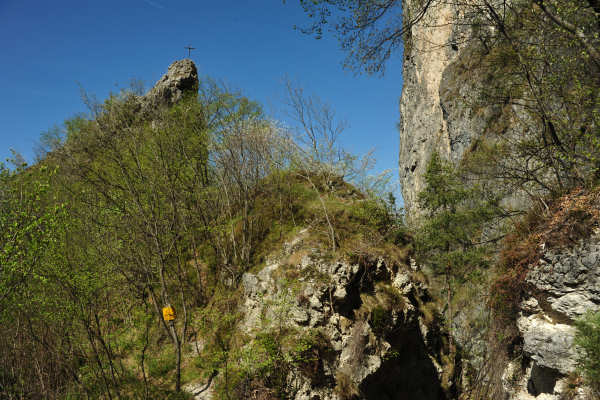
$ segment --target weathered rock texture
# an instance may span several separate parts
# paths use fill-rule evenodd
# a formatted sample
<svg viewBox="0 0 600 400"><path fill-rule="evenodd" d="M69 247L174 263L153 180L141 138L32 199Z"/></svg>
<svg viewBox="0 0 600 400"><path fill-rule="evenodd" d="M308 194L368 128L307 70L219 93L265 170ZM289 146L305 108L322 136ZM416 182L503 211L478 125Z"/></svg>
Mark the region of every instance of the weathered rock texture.
<svg viewBox="0 0 600 400"><path fill-rule="evenodd" d="M292 398L298 400L340 400L351 398L340 390L340 381L356 395L353 399L374 400L399 399L440 400L449 399L454 388L454 378L444 364L447 339L440 331L434 318L423 314L423 306L430 301L425 285L411 277L416 272L407 266L389 266L379 258L359 263L351 263L341 260L326 260L319 251L304 244L304 230L293 240L285 245L283 251L267 260L266 266L256 273L247 273L242 277L243 297L241 305L244 317L238 328L243 335L251 338L282 325L298 332L298 338L302 333L319 331L328 341L327 356L320 357L311 377L294 372ZM376 309L385 310L377 315L383 319L377 323L372 319ZM211 397L197 397L204 400Z"/></svg>
<svg viewBox="0 0 600 400"><path fill-rule="evenodd" d="M458 6L433 2L432 7L421 22L413 26L406 42L403 67L403 87L400 105L400 145L399 166L403 197L407 214L411 217L417 210L417 195L424 187L423 177L429 157L435 151L451 159L458 159L471 139L472 130L462 129L452 135L448 125L447 115L441 100L440 91L446 69L460 54L459 44L459 32L452 22L459 11ZM403 0L405 15L416 10L421 3L416 0Z"/></svg>
<svg viewBox="0 0 600 400"><path fill-rule="evenodd" d="M411 28L405 44L403 75L404 84L400 104L400 144L399 171L405 207L409 221L419 217L418 195L424 188L424 176L430 155L434 152L455 163L460 161L478 137L497 130L509 137L518 134L520 121L526 121L528 117L519 110L502 106L473 107L479 91L492 76L481 76L469 65L476 43L470 40L466 24L461 27L452 22L463 19L464 6L451 2L433 2L425 18ZM575 370L576 362L573 344L574 330L573 321L587 311L597 310L600 306L600 237L596 235L585 239L572 249L557 251L546 251L540 263L530 271L526 279L531 288L529 297L523 301L518 320L518 328L523 339L522 357L506 367L504 383L508 399L536 399L557 400L567 392L567 375ZM454 337L459 345L466 345L462 337L469 320L461 321L461 311L454 321ZM520 209L528 208L528 201L519 193L513 193L504 198L508 206ZM423 2L419 0L403 0L405 19L409 20ZM578 389L577 399L587 398L584 389ZM477 366L476 360L465 360L470 364Z"/></svg>
<svg viewBox="0 0 600 400"><path fill-rule="evenodd" d="M503 124L509 114L521 114L517 108L508 110L497 104L481 105L482 88L491 77L479 66L481 49L479 41L473 39L468 23L470 16L465 15L466 5L443 1L432 3L425 17L411 28L406 40L403 67L403 88L400 103L400 139L399 174L407 217L413 219L419 216L418 195L424 188L424 176L431 153L436 152L446 159L458 164L477 138L489 132L505 129ZM404 0L403 4L409 15L422 7L422 0ZM505 200L513 206L522 207L521 193L508 196Z"/></svg>
<svg viewBox="0 0 600 400"><path fill-rule="evenodd" d="M296 327L304 329L320 329L330 341L332 353L322 364L320 386L304 378L294 398L298 400L343 400L335 388L336 379L343 373L360 391L359 399L397 399L412 398L426 400L447 399L441 383L443 376L441 334L430 321L426 323L419 307L429 299L425 288L410 277L410 270L391 269L381 260L373 260L364 264L353 264L343 261L324 261L316 253L308 252L292 268L299 270L301 284L295 290L295 296L281 277L282 272L290 266L280 260L273 260L257 274L246 274L243 279L246 298L244 308L246 315L243 325L248 335L264 329L264 320L278 321L277 308L269 305L286 303L284 299L289 296L291 307L286 310L286 321L290 320ZM389 320L385 321L385 331L381 330L367 316L391 290L397 297L398 306L390 310ZM302 246L301 236L287 247L287 255L297 253Z"/></svg>
<svg viewBox="0 0 600 400"><path fill-rule="evenodd" d="M160 80L156 83L152 89L142 97L142 104L145 109L149 109L162 106L171 106L180 100L186 92L197 92L199 83L197 69L194 63L189 59L182 59L174 62L170 65L166 74L162 76Z"/></svg>
<svg viewBox="0 0 600 400"><path fill-rule="evenodd" d="M571 249L545 252L540 263L527 274L527 281L530 285L529 297L522 302L517 325L523 340L523 369L512 363L505 372L506 386L513 399L535 399L559 400L567 389L566 376L576 369L576 350L573 344L574 333L573 320L581 316L586 312L600 309L600 235L595 235L582 241ZM591 398L582 387L578 392L576 399L584 399Z"/></svg>

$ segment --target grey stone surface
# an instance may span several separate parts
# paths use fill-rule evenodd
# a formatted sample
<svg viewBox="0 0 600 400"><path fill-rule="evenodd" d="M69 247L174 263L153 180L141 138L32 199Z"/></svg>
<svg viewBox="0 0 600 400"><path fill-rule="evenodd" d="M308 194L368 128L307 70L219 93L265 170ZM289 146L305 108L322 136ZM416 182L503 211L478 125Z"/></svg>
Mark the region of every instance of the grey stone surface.
<svg viewBox="0 0 600 400"><path fill-rule="evenodd" d="M544 367L538 365L532 360L522 369L519 361L510 362L507 366L502 377L503 385L506 392L506 400L563 400L567 399L574 400L594 400L598 397L591 393L590 389L585 387L571 388L568 379L553 369Z"/></svg>
<svg viewBox="0 0 600 400"><path fill-rule="evenodd" d="M573 320L580 317L587 311L600 309L600 237L596 235L591 238L582 241L571 249L560 251L547 251L539 265L534 268L527 276L527 281L533 285L535 289L545 296L545 301L550 304L551 310L569 320Z"/></svg>
<svg viewBox="0 0 600 400"><path fill-rule="evenodd" d="M156 83L152 89L142 97L142 104L145 109L149 109L160 106L169 106L174 104L182 98L187 91L197 92L198 88L198 73L195 64L189 59L182 59L174 62L170 65L166 74L162 76L160 80Z"/></svg>
<svg viewBox="0 0 600 400"><path fill-rule="evenodd" d="M205 383L191 383L182 387L183 391L191 395L194 400L212 400L214 397L214 392L211 385L207 387Z"/></svg>
<svg viewBox="0 0 600 400"><path fill-rule="evenodd" d="M243 299L240 307L244 315L238 326L239 332L249 339L259 333L283 326L302 332L318 329L327 339L331 353L321 362L321 383L316 384L300 373L292 377L296 389L293 400L343 400L335 387L336 378L342 373L360 392L359 400L417 398L421 400L439 400L448 398L440 383L444 371L441 365L444 341L436 325L426 324L418 308L429 296L423 284L412 279L410 267L390 268L380 259L374 259L363 264L355 264L340 260L323 259L317 251L304 245L303 241L306 231L302 231L293 240L283 246L280 253L267 258L267 265L258 271L244 274L242 278ZM372 328L368 314L361 313L363 302L377 301L378 296L383 296L380 286L385 285L387 291L392 290L400 297L402 306L392 309L387 334ZM183 388L190 394L206 386L206 382L194 382ZM199 400L211 400L214 393L210 389L194 397ZM295 278L292 282L284 278L291 268ZM294 265L289 265L293 255Z"/></svg>
<svg viewBox="0 0 600 400"><path fill-rule="evenodd" d="M447 114L448 107L444 108L440 92L444 72L452 62L458 58L461 52L452 46L457 36L461 34L458 27L452 23L461 6L446 2L433 2L424 19L419 23L411 27L409 43L405 48L403 67L403 88L400 103L400 138L399 171L405 208L408 216L412 218L418 214L417 195L424 187L423 177L429 157L435 151L448 158L458 159L470 141L473 132L468 126L468 116L464 116L464 128L456 125L449 131ZM415 0L403 0L404 12L418 8L422 2Z"/></svg>
<svg viewBox="0 0 600 400"><path fill-rule="evenodd" d="M503 136L517 135L521 130L518 121L528 118L517 106L507 107L491 104L482 104L481 99L482 88L487 87L485 72L476 67L480 41L471 39L469 2L463 3L442 1L431 3L427 13L421 21L411 27L405 46L403 69L403 87L400 102L399 134L400 138L399 173L406 214L409 221L414 221L421 215L418 203L418 193L424 189L424 176L431 153L436 152L446 159L458 164L480 136L492 137L486 133L500 128L496 124L505 116L513 116L510 127L501 130ZM496 187L503 192L504 205L516 209L527 207L529 202L525 192L516 187ZM404 11L415 15L423 3L419 0L403 0Z"/></svg>
<svg viewBox="0 0 600 400"><path fill-rule="evenodd" d="M577 351L573 344L575 332L573 321L589 311L600 310L600 235L596 234L582 240L573 247L546 251L540 263L531 269L526 278L530 286L530 296L521 303L521 313L516 324L523 339L523 357L531 361L518 380L512 379L518 369L514 363L506 367L504 380L506 389L510 399L531 399L560 400L568 387L567 375L576 370ZM589 388L581 387L576 390L574 399L585 400L594 398Z"/></svg>
<svg viewBox="0 0 600 400"><path fill-rule="evenodd" d="M573 341L575 330L573 326L562 324L556 324L539 314L535 314L528 317L522 317L518 319L517 324L524 341L523 350L530 357L540 366L554 369L563 374L567 374L575 370L575 358L576 354L573 345Z"/></svg>
<svg viewBox="0 0 600 400"><path fill-rule="evenodd" d="M239 328L250 337L259 332L281 323L289 324L297 329L318 329L326 335L334 352L332 358L323 365L324 381L330 383L315 387L308 379L301 379L294 400L342 400L335 391L335 375L341 371L364 393L364 399L388 398L386 393L410 394L421 393L419 399L439 400L443 395L439 383L439 376L442 372L440 365L440 354L435 353L435 346L427 345L428 336L415 302L425 296L424 288L409 277L409 269L392 271L380 260L369 265L370 271L358 264L353 264L340 260L323 260L316 254L305 255L296 265L290 266L285 262L286 256L302 247L302 234L293 240L293 245L286 244L280 257L271 258L269 264L257 273L248 273L243 276L244 302L242 307L245 315ZM365 295L378 293L375 287L380 282L397 289L404 302L402 309L393 312L391 322L398 334L389 337L383 337L371 327L370 323L356 316ZM281 278L284 268L297 268L300 274L300 286L291 287ZM402 355L396 359L387 353L401 349ZM303 275L303 271L311 270L311 274Z"/></svg>

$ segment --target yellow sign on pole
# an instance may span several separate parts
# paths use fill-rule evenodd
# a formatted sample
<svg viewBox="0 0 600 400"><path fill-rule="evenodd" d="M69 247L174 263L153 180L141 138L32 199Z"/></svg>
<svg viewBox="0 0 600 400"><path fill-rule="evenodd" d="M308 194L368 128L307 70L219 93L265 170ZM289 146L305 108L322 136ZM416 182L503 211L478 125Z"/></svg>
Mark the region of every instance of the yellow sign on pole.
<svg viewBox="0 0 600 400"><path fill-rule="evenodd" d="M170 305L167 306L162 308L163 319L166 321L171 321L175 320L176 316L176 314L174 308Z"/></svg>

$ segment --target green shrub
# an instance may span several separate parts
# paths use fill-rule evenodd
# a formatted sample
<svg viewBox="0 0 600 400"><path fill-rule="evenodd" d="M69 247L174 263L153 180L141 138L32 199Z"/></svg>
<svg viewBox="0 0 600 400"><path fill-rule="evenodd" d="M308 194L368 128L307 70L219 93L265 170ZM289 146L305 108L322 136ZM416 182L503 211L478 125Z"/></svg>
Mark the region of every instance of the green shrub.
<svg viewBox="0 0 600 400"><path fill-rule="evenodd" d="M149 375L155 378L164 377L168 374L175 369L176 363L175 354L170 352L160 356L157 358L150 358L148 361L148 371Z"/></svg>
<svg viewBox="0 0 600 400"><path fill-rule="evenodd" d="M389 310L387 310L381 306L376 306L371 312L371 314L369 322L372 328L376 333L380 334L384 332L387 327L391 325L391 314Z"/></svg>
<svg viewBox="0 0 600 400"><path fill-rule="evenodd" d="M579 353L578 362L581 372L588 385L597 390L600 390L600 311L594 313L590 312L576 322L576 334L574 343L578 348Z"/></svg>

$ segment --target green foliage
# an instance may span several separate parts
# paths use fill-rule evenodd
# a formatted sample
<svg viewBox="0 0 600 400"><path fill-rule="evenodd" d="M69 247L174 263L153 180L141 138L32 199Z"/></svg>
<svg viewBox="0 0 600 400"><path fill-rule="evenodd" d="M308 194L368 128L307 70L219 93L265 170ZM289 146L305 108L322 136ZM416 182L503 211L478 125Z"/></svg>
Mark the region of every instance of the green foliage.
<svg viewBox="0 0 600 400"><path fill-rule="evenodd" d="M416 235L416 249L420 260L438 274L444 273L459 281L476 278L479 272L490 265L490 249L486 244L492 240L485 236L483 231L485 224L500 216L502 211L499 205L499 199L483 191L481 187L465 183L452 165L434 152L429 162L425 176L425 188L419 195L419 202L426 215Z"/></svg>
<svg viewBox="0 0 600 400"><path fill-rule="evenodd" d="M270 305L276 315L265 315L264 328L253 340L239 331L242 274L261 265L272 252L302 228L311 227L306 239L321 249L328 225L343 233L334 237L345 252L354 240L378 245L384 255L391 239L405 242L400 214L392 197L387 202L365 195L336 175L337 168L346 169L356 159L345 153L340 161L326 144L321 158L301 153L301 145L290 145L290 136L266 118L259 105L206 79L196 93L189 93L174 106L147 110L132 92L120 92L97 104L89 103L91 115L79 115L42 135L38 165L11 170L0 166L0 364L16 366L9 370L0 370L0 398L180 398L182 379L213 378L218 397L248 398L250 393L262 393L264 398L292 398L300 373L318 383L323 377L323 362L330 352L328 340L317 331L302 335L288 328L290 306L300 273L289 268L282 297ZM178 313L173 324L163 323L160 309L169 303ZM189 348L191 337L203 344L200 356L192 358L181 353ZM323 248L330 257L341 255Z"/></svg>
<svg viewBox="0 0 600 400"><path fill-rule="evenodd" d="M533 197L538 197L540 192L555 196L582 185L593 185L598 178L599 138L598 122L600 105L597 74L600 63L597 52L600 47L597 15L593 9L576 0L544 1L525 0L512 3L505 13L496 11L492 24L499 29L489 30L481 28L484 15L471 23L480 26L476 41L469 45L459 80L476 78L475 93L465 106L487 110L490 123L484 133L486 143L476 149L485 153L485 163L479 163L473 172L483 178L495 180L499 186L509 186L515 190L521 190Z"/></svg>
<svg viewBox="0 0 600 400"><path fill-rule="evenodd" d="M44 257L56 246L64 212L64 205L60 204L47 207L43 199L49 188L49 180L53 173L46 166L35 170L25 170L23 165L11 171L0 163L0 264L2 268L0 279L0 302L7 302L13 296L18 296L17 292L23 289L22 284L30 279L42 280L46 278L35 268L39 259ZM6 305L2 309L7 310Z"/></svg>
<svg viewBox="0 0 600 400"><path fill-rule="evenodd" d="M170 372L174 370L176 362L175 354L172 352L165 352L158 357L154 358L150 358L147 365L148 369L148 373L151 377L158 378L165 378Z"/></svg>
<svg viewBox="0 0 600 400"><path fill-rule="evenodd" d="M391 316L390 312L381 306L377 306L372 309L369 322L373 329L375 333L381 334L385 329L391 325Z"/></svg>
<svg viewBox="0 0 600 400"><path fill-rule="evenodd" d="M40 343L32 343L27 340L29 334L18 328L29 315L29 325L36 324L40 318L53 326L59 320L65 327L70 325L68 316L69 308L61 293L63 289L56 286L55 276L62 273L58 265L53 264L58 260L65 229L68 225L64 203L54 200L50 188L50 182L56 171L44 166L26 168L23 164L10 171L0 163L0 325L5 329L0 344L5 350L0 353L0 364L14 367L0 371L0 396L27 396L31 391L30 380L35 380L36 373L29 359L22 357L20 353L44 351ZM64 370L52 367L52 361L47 357L40 357L37 365L39 369L45 371L54 383L53 389L60 389L60 382L64 376ZM28 343L19 348L14 343ZM59 349L61 343L54 343Z"/></svg>
<svg viewBox="0 0 600 400"><path fill-rule="evenodd" d="M377 199L365 199L352 207L351 210L350 218L355 219L357 223L378 229L383 233L393 225L398 222L394 220L394 216L390 211L382 202Z"/></svg>
<svg viewBox="0 0 600 400"><path fill-rule="evenodd" d="M444 384L449 388L455 366L457 350L453 344L454 318L459 312L468 322L459 328L466 356L476 357L480 354L467 354L474 348L470 342L480 340L481 333L475 329L478 311L471 313L470 306L477 310L478 299L470 298L466 304L460 304L461 295L471 287L478 287L481 291L486 283L485 278L493 260L493 244L498 238L501 232L496 231L493 222L505 214L499 204L499 198L489 191L476 184L467 181L451 163L442 159L438 154L434 153L429 161L425 175L425 188L419 195L419 202L424 214L415 234L415 248L418 262L432 272L432 291L436 297L444 299L445 306L441 312L444 317L449 338L448 348L449 352L446 356ZM429 323L436 321L438 314L431 303L420 308L425 320Z"/></svg>
<svg viewBox="0 0 600 400"><path fill-rule="evenodd" d="M579 367L588 385L589 385L600 392L600 312L590 312L576 322L576 334L574 343L579 351L579 356L578 361Z"/></svg>
<svg viewBox="0 0 600 400"><path fill-rule="evenodd" d="M0 314L5 340L21 338L12 344L4 343L0 358L3 365L16 365L16 369L0 374L2 395L53 398L64 393L119 397L141 390L146 395L172 378L177 382L175 389L179 390L179 356L182 338L189 336L189 310L205 301L205 289L219 279L222 271L210 265L218 274L210 273L202 259L232 265L250 257L250 252L228 253L236 244L229 241L237 220L247 223L247 215L239 215L241 196L231 184L237 178L226 174L238 169L222 157L240 144L232 135L252 130L255 138L266 127L260 107L239 94L225 92L211 82L205 81L198 96L190 95L172 108L152 110L152 116L140 110L138 98L127 92L113 95L102 104L91 104L92 119L81 115L65 122L64 129L54 129L43 135L41 144L46 147L38 166L11 171L3 167L0 171L0 223L1 227ZM172 302L179 314L174 330L151 323L160 320L160 306ZM155 350L152 336L173 341L173 350L166 359L151 357ZM253 186L269 172L265 169L252 183L243 175L241 184ZM223 190L237 197L224 199ZM231 254L232 258L223 260L222 254Z"/></svg>

